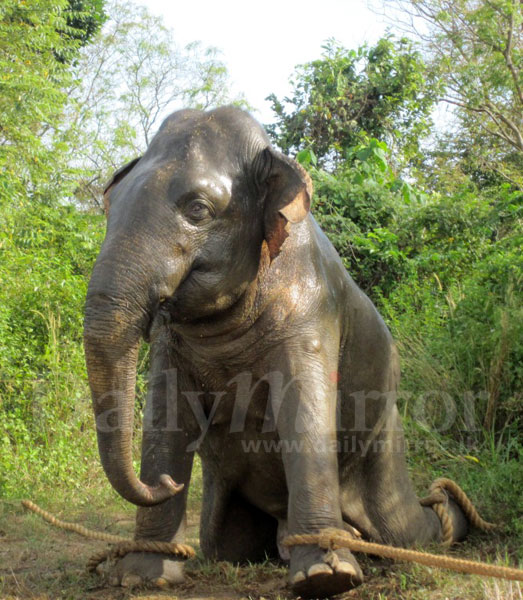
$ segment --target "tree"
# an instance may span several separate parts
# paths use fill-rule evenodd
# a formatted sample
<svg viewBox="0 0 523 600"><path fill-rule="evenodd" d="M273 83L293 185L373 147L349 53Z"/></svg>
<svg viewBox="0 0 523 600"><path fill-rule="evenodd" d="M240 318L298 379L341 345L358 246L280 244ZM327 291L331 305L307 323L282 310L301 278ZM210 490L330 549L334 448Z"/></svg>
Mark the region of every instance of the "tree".
<svg viewBox="0 0 523 600"><path fill-rule="evenodd" d="M523 54L523 5L520 0L384 0L384 6L398 7L400 12L393 14L396 25L402 14L404 27L421 42L432 71L441 78L444 85L440 100L452 106L460 128L460 134L452 133L454 140L452 152L462 157L467 168L493 172L521 188L523 187Z"/></svg>
<svg viewBox="0 0 523 600"><path fill-rule="evenodd" d="M69 7L65 10L65 16L67 24L67 29L64 33L66 36L79 41L80 45L86 45L89 41L99 30L107 18L104 8L105 0L68 0Z"/></svg>
<svg viewBox="0 0 523 600"><path fill-rule="evenodd" d="M0 189L0 201L13 202L24 202L28 197L28 193L40 198L44 196L48 199L52 197L57 183L55 166L64 162L61 158L66 149L63 145L57 145L48 132L59 123L67 97L65 90L70 83L69 66L64 58L73 59L81 43L85 43L96 27L96 20L89 20L85 14L90 4L86 1L82 3L82 12L77 12L75 6L64 0L57 0L50 5L46 0L5 0L0 6L0 168L2 174ZM78 23L74 30L67 24L77 19L85 19L85 29ZM102 4L99 0L94 0L100 13Z"/></svg>
<svg viewBox="0 0 523 600"><path fill-rule="evenodd" d="M297 159L311 171L315 189L314 214L332 241L359 285L375 299L378 293L387 294L408 269L405 253L397 246L398 234L392 230L398 210L405 204L419 200L420 193L397 175L402 167L413 164L420 155L420 137L427 133L430 122L429 115L433 100L433 82L424 76L424 67L419 53L407 39L396 40L386 36L373 47L362 46L357 50L348 50L331 40L324 47L324 53L320 59L297 68L293 80L293 94L282 101L270 95L277 118L276 123L268 128L276 143L287 153L296 153Z"/></svg>
<svg viewBox="0 0 523 600"><path fill-rule="evenodd" d="M20 472L15 462L24 448L39 451L47 448L47 460L53 462L53 452L48 450L54 435L64 440L63 430L68 428L66 420L74 415L79 396L87 399L87 393L82 391L84 377L81 338L82 307L85 295L86 280L103 234L101 219L83 214L64 201L74 188L73 177L66 177L69 147L54 134L59 128L68 99L66 91L71 84L70 68L81 46L86 44L98 26L102 1L52 0L3 0L0 4L0 279L0 469L0 496ZM71 450L62 441L61 446L69 457ZM32 469L40 470L31 460Z"/></svg>
<svg viewBox="0 0 523 600"><path fill-rule="evenodd" d="M161 19L148 13L145 8L115 1L108 5L109 20L96 38L82 50L74 71L76 84L70 91L71 104L68 113L68 126L63 133L65 139L74 144L75 163L87 172L75 194L76 200L91 206L101 206L101 189L112 171L143 152L155 131L165 116L177 108L185 107L204 108L230 101L227 70L215 48L203 48L197 41L183 48L176 44L172 31L163 25Z"/></svg>
<svg viewBox="0 0 523 600"><path fill-rule="evenodd" d="M419 53L407 38L396 40L390 36L380 39L374 47L363 46L356 50L347 50L332 40L325 45L322 58L297 68L292 80L293 92L291 97L280 100L273 94L269 98L277 118L276 124L267 128L285 152L296 152L309 146L323 165L342 161L348 149L360 143L366 134L386 142L399 161L398 150L409 158L417 153L420 137L426 133L429 125L428 117L433 101L432 82L424 76L424 66Z"/></svg>

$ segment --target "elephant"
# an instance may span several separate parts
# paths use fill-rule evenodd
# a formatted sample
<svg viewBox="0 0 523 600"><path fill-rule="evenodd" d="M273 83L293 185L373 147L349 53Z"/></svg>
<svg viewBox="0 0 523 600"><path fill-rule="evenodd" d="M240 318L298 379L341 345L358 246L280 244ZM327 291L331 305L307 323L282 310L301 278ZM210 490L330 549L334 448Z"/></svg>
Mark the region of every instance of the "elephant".
<svg viewBox="0 0 523 600"><path fill-rule="evenodd" d="M116 172L103 194L107 217L106 235L91 275L85 303L84 346L102 466L113 488L137 507L135 539L184 541L187 495L195 452L200 456L204 481L199 544L206 558L243 563L274 557L288 562L292 592L305 597L326 597L352 588L364 581L362 571L349 549L326 550L312 544L287 547L281 541L287 534L314 533L332 527L351 531L367 540L403 546L439 541L443 529L433 509L419 504L407 471L402 424L397 407L399 357L391 334L372 302L352 280L335 249L311 215L312 183L304 168L272 146L262 126L250 114L229 105L208 111L181 109L166 118L144 154ZM183 563L167 555L134 552L117 561L109 575L110 583L125 585L140 582L172 585L183 580ZM142 339L150 344L150 377L143 418L140 478L133 469L132 448L137 358ZM468 522L451 498L448 505L456 541L466 534Z"/></svg>

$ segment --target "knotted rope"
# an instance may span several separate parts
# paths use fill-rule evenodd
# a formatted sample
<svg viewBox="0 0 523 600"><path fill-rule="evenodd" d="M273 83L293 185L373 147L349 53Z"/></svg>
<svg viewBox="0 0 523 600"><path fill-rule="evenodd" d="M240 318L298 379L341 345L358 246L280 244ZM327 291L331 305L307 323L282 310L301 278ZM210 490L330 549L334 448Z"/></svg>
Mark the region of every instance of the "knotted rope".
<svg viewBox="0 0 523 600"><path fill-rule="evenodd" d="M87 565L88 571L94 571L99 564L106 560L117 557L122 557L131 552L146 552L168 554L173 555L180 559L185 560L195 556L195 550L190 546L185 544L144 540L133 540L123 537L102 532L94 531L82 526L73 523L62 521L58 519L29 500L23 500L22 505L40 516L52 525L59 528L77 533L87 538L107 542L112 545L110 547L93 555L89 560Z"/></svg>
<svg viewBox="0 0 523 600"><path fill-rule="evenodd" d="M315 534L299 534L288 536L283 540L283 544L289 547L297 545L317 545L323 549L332 551L338 548L347 548L352 551L375 555L396 560L400 560L418 563L431 567L443 568L465 573L494 577L512 580L523 581L523 570L440 555L369 542L354 537L349 532L334 528L326 528ZM446 547L452 543L453 537L453 524L447 509L449 493L461 509L471 525L476 528L487 531L496 528L494 524L484 521L462 489L452 479L440 478L434 481L430 488L430 495L420 500L421 506L431 506L440 519L442 527L442 544Z"/></svg>
<svg viewBox="0 0 523 600"><path fill-rule="evenodd" d="M495 529L495 525L482 519L473 504L458 484L447 478L438 478L431 484L428 496L419 500L422 506L430 506L436 513L441 521L442 529L442 537L441 544L445 547L451 546L453 539L453 527L451 519L447 509L448 503L448 495L449 493L459 506L472 527L485 531L489 531Z"/></svg>
<svg viewBox="0 0 523 600"><path fill-rule="evenodd" d="M334 550L340 548L347 548L354 552L360 552L392 559L418 563L426 566L449 569L454 571L513 580L523 581L523 570L462 559L401 548L368 542L353 537L346 531L334 528L326 528L315 534L299 534L289 536L282 541L285 546L304 545L317 545L324 550Z"/></svg>

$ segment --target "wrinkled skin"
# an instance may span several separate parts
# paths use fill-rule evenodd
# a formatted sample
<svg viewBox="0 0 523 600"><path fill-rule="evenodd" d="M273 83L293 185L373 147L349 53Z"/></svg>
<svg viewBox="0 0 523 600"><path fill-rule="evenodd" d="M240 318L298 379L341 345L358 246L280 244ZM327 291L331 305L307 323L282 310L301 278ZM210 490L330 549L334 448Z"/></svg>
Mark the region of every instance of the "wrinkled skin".
<svg viewBox="0 0 523 600"><path fill-rule="evenodd" d="M399 378L398 356L391 336L373 305L347 274L338 255L309 212L312 189L307 175L296 163L272 149L262 128L248 114L231 107L208 112L181 111L169 116L143 156L116 173L105 194L108 217L107 234L90 281L85 314L85 349L102 463L112 485L124 497L138 506L135 538L183 541L186 502L194 451L200 454L203 467L203 503L200 532L201 548L206 557L243 563L279 556L290 561L290 582L295 592L308 597L326 596L349 589L362 581L361 569L348 549L328 553L314 546L283 547L280 540L288 533L314 533L326 527L356 528L365 539L405 546L439 540L441 525L432 509L420 506L408 478L403 447L403 432L394 400ZM109 576L112 582L127 585L144 581L172 584L183 579L182 564L166 556L132 553L121 559ZM151 341L151 376L145 416L140 480L134 473L131 460L131 438L137 351L141 338ZM449 501L457 538L465 534L466 522L453 502Z"/></svg>

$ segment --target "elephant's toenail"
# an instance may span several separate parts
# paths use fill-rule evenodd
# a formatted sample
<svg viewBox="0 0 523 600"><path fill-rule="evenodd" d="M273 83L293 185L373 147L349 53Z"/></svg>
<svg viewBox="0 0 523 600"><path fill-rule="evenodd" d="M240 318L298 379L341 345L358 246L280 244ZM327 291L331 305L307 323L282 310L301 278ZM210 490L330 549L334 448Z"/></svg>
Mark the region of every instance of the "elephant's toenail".
<svg viewBox="0 0 523 600"><path fill-rule="evenodd" d="M125 574L122 579L121 584L122 587L133 587L141 584L143 582L142 581L141 577L135 574Z"/></svg>
<svg viewBox="0 0 523 600"><path fill-rule="evenodd" d="M110 586L114 586L115 587L119 585L119 580L117 576L113 575L108 578L108 582Z"/></svg>
<svg viewBox="0 0 523 600"><path fill-rule="evenodd" d="M291 584L297 584L302 582L305 581L306 577L304 572L302 571L297 571L291 579Z"/></svg>
<svg viewBox="0 0 523 600"><path fill-rule="evenodd" d="M331 567L326 564L322 563L324 564L315 564L311 566L308 570L307 575L309 577L311 577L322 574L332 574L333 571L332 571Z"/></svg>
<svg viewBox="0 0 523 600"><path fill-rule="evenodd" d="M169 582L164 578L162 577L160 577L152 581L153 584L158 587L167 587L169 586Z"/></svg>
<svg viewBox="0 0 523 600"><path fill-rule="evenodd" d="M339 573L347 574L356 577L357 575L356 571L352 564L348 563L349 562L340 561L337 566L335 570Z"/></svg>

